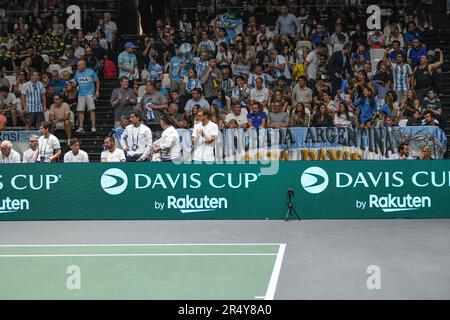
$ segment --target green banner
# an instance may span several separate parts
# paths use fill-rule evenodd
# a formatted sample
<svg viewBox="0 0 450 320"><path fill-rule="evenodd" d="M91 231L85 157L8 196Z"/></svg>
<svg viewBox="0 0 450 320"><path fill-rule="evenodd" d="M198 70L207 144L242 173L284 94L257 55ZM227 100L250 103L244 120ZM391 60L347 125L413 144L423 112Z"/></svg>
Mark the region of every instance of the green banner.
<svg viewBox="0 0 450 320"><path fill-rule="evenodd" d="M0 166L0 220L139 220L206 219L284 219L287 211L288 188L295 192L292 202L299 216L304 219L372 219L395 218L449 218L450 214L448 197L450 189L450 161L393 161L388 164L381 161L347 162L305 162L271 162L267 164L186 164L149 163L99 164L5 165Z"/></svg>

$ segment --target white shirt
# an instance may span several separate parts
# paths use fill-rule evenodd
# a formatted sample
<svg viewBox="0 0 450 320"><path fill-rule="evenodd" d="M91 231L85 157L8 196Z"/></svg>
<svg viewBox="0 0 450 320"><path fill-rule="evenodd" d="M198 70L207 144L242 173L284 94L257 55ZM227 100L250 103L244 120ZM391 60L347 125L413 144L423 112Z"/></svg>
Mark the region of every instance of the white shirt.
<svg viewBox="0 0 450 320"><path fill-rule="evenodd" d="M194 150L193 161L205 161L212 162L215 160L214 153L215 144L216 140L213 142L207 142L205 138L211 136L218 137L219 132L218 127L213 121L209 121L207 125L205 126L201 123L194 126L192 137L194 138ZM204 135L203 136L198 133L199 129L203 130Z"/></svg>
<svg viewBox="0 0 450 320"><path fill-rule="evenodd" d="M22 163L35 163L35 161L37 157L39 150L40 149L37 149L34 151L30 148L23 153L23 159Z"/></svg>
<svg viewBox="0 0 450 320"><path fill-rule="evenodd" d="M181 158L181 147L179 135L176 129L172 126L169 127L162 132L161 138L158 141L159 146L161 149L161 158L164 160L175 160Z"/></svg>
<svg viewBox="0 0 450 320"><path fill-rule="evenodd" d="M11 149L9 156L5 157L1 152L0 154L0 163L21 163L21 161L19 153Z"/></svg>
<svg viewBox="0 0 450 320"><path fill-rule="evenodd" d="M308 63L307 70L307 74L310 80L311 79L316 80L317 76L318 64L318 57L316 52L314 51L312 51L307 55L306 60Z"/></svg>
<svg viewBox="0 0 450 320"><path fill-rule="evenodd" d="M150 153L150 149L152 145L153 141L151 129L145 125L141 123L137 128L133 123L126 127L121 137L121 145L124 148L128 147L127 155L132 156L142 155L143 158L146 159Z"/></svg>
<svg viewBox="0 0 450 320"><path fill-rule="evenodd" d="M269 91L267 88L264 87L260 90L256 89L258 88L253 88L250 92L250 99L261 103L264 101L268 101L269 99Z"/></svg>
<svg viewBox="0 0 450 320"><path fill-rule="evenodd" d="M89 162L88 154L84 151L83 150L79 150L79 153L76 155L74 155L72 151L67 152L64 157L64 163L85 163Z"/></svg>
<svg viewBox="0 0 450 320"><path fill-rule="evenodd" d="M61 149L59 141L57 137L51 134L50 134L48 138L45 138L45 136L41 136L38 141L39 145L38 149L39 153L37 161L41 163L41 157L44 157L44 162L49 163L47 162L51 162L50 159L54 154L56 150L60 150Z"/></svg>
<svg viewBox="0 0 450 320"><path fill-rule="evenodd" d="M101 154L101 160L106 160L106 162L126 162L126 159L124 151L118 148L116 148L114 152L110 152L109 150L103 151Z"/></svg>
<svg viewBox="0 0 450 320"><path fill-rule="evenodd" d="M224 121L227 125L233 119L237 121L239 127L240 127L244 124L247 124L248 122L248 117L247 119L248 113L247 109L243 108L241 108L241 111L239 115L237 116L232 112L227 114Z"/></svg>

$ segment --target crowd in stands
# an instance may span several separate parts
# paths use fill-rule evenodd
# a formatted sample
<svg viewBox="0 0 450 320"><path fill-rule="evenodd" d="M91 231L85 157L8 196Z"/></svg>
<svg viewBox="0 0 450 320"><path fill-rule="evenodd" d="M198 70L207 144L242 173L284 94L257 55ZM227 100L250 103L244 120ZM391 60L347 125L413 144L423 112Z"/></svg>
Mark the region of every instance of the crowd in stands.
<svg viewBox="0 0 450 320"><path fill-rule="evenodd" d="M390 7L383 12L382 29L370 31L366 30L366 18L351 11L322 20L314 6L280 5L270 9L276 18L264 20L259 16L228 11L224 16L238 25L224 25L219 17L191 20L187 13L175 22L168 17L156 21L156 33L145 35L142 44L127 42L119 47L117 39L118 29L107 12L93 30L69 30L63 22L64 17L44 11L26 19L20 16L0 20L0 130L17 126L19 121L25 123L25 129L39 129L43 135L39 140L35 161L52 162L60 157L60 146L52 132L56 129L64 129L73 153L67 157L73 161L88 159L80 150L80 141L72 138L75 125L77 138L85 134L85 122L91 123L91 132L96 132L95 107L103 78L119 78L120 86L112 92L110 101L114 119L112 136L106 139L102 161L145 161L149 159L173 160L179 156L173 129L193 129L194 158L204 160L209 157L219 130L229 128L337 127L412 126L446 126L440 99L444 53L440 49L427 47L427 33L433 29L429 1L421 1L423 10L398 10ZM378 61L373 55L376 50L384 52ZM6 75L15 75L15 83L9 83ZM162 131L162 136L155 140L154 131ZM239 18L243 21L242 30L232 35L239 28ZM90 119L84 120L87 111Z"/></svg>

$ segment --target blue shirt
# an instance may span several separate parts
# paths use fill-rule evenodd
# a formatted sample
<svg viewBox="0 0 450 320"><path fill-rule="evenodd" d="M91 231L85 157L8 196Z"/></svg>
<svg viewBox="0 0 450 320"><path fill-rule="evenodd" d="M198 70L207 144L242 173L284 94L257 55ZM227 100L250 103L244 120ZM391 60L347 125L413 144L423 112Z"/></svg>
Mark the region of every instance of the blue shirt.
<svg viewBox="0 0 450 320"><path fill-rule="evenodd" d="M180 64L185 63L185 61L184 57L174 56L170 61L170 65L171 75L173 79L177 82L183 81L183 76L188 76L188 71L187 67L182 68Z"/></svg>
<svg viewBox="0 0 450 320"><path fill-rule="evenodd" d="M267 120L267 116L265 112L261 112L257 114L255 114L252 112L253 113L249 113L247 117L252 123L253 127L258 129L260 126L264 118L265 119Z"/></svg>
<svg viewBox="0 0 450 320"><path fill-rule="evenodd" d="M419 50L414 49L414 48L409 51L408 59L409 58L413 59L412 60L412 64L411 64L413 68L419 65L419 63L421 56L426 55L427 55L427 49L423 47L420 47Z"/></svg>
<svg viewBox="0 0 450 320"><path fill-rule="evenodd" d="M148 66L148 70L150 74L150 81L154 81L159 80L162 74L164 73L162 68L159 64L153 65L155 64L149 64Z"/></svg>
<svg viewBox="0 0 450 320"><path fill-rule="evenodd" d="M66 87L67 83L65 80L60 79L59 81L50 81L50 85L54 90L55 94L60 95L62 94L65 87Z"/></svg>
<svg viewBox="0 0 450 320"><path fill-rule="evenodd" d="M360 110L359 121L363 123L368 122L366 121L372 120L373 116L373 112L378 109L378 105L376 101L375 100L372 106L368 98L365 98L364 102L362 99L358 98L355 102L355 107L359 109Z"/></svg>
<svg viewBox="0 0 450 320"><path fill-rule="evenodd" d="M406 57L405 52L403 49L399 49L398 53L397 51L393 51L389 53L389 56L388 56L391 61L395 62L397 60L397 56L400 52L402 54L404 58Z"/></svg>
<svg viewBox="0 0 450 320"><path fill-rule="evenodd" d="M124 67L128 68L132 68L134 69L137 65L137 59L135 54L131 54L126 51L125 51L118 55L118 62L119 64L123 64ZM124 77L124 76L129 78L131 72L120 69L119 72L119 78Z"/></svg>
<svg viewBox="0 0 450 320"><path fill-rule="evenodd" d="M100 80L99 79L96 73L91 69L88 68L82 72L78 71L76 73L74 77L73 82L77 83L77 84L79 88L79 96L93 96L96 90L95 82Z"/></svg>
<svg viewBox="0 0 450 320"><path fill-rule="evenodd" d="M283 16L283 15L279 16L276 22L275 32L279 35L287 34L292 37L295 37L297 32L299 31L299 26L297 20L297 18L292 14L288 14L287 16Z"/></svg>

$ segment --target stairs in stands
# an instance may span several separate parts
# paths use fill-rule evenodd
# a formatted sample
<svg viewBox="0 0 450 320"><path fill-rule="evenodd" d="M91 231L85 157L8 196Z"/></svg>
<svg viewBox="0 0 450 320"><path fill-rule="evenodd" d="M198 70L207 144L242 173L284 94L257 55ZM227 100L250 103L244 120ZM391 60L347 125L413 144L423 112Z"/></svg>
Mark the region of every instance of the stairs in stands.
<svg viewBox="0 0 450 320"><path fill-rule="evenodd" d="M100 162L100 155L102 151L103 141L106 136L110 133L114 125L114 115L110 103L110 98L113 90L119 86L119 80L115 79L102 79L101 81L100 96L96 103L96 125L97 133L91 133L91 124L88 113L85 114L85 121L84 125L85 133L81 134L74 132L73 136L81 140L81 149L88 153L91 162ZM64 131L56 131L56 136L61 139L66 139ZM67 145L63 144L62 147L63 154L71 149Z"/></svg>
<svg viewBox="0 0 450 320"><path fill-rule="evenodd" d="M430 49L440 48L444 51L445 63L443 67L442 67L444 75L443 89L440 98L443 105L443 113L446 118L447 151L445 159L450 159L450 40L450 16L446 14L445 1L435 1L435 4L433 12L434 23L433 24L434 30L426 35L425 42Z"/></svg>

